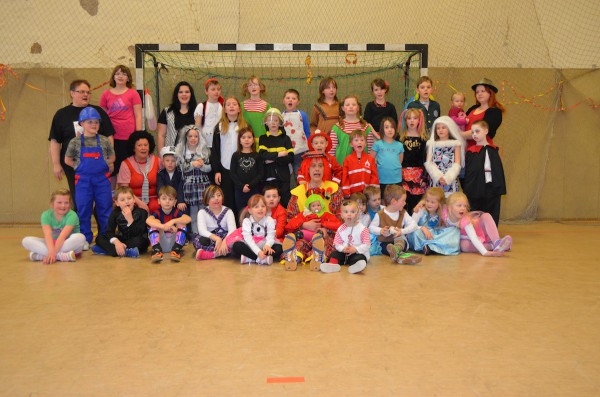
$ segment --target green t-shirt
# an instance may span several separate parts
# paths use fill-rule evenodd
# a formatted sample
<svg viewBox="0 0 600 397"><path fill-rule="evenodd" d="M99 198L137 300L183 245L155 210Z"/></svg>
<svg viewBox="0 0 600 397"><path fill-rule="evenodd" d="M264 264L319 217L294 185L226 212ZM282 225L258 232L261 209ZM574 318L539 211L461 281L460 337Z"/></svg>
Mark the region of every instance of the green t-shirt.
<svg viewBox="0 0 600 397"><path fill-rule="evenodd" d="M59 236L62 230L67 226L74 226L71 234L80 232L79 220L77 214L73 210L69 210L63 217L60 222L54 217L54 212L51 208L42 213L41 218L41 224L50 226L52 230L52 237L55 241Z"/></svg>

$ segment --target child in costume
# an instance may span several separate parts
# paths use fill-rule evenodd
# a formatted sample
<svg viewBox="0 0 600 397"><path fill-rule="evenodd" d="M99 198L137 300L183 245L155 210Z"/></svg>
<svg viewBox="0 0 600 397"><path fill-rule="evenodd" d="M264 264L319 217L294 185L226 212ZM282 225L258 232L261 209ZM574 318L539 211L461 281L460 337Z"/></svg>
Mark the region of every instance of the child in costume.
<svg viewBox="0 0 600 397"><path fill-rule="evenodd" d="M301 238L308 242L312 241L313 237L315 233L320 233L324 235L329 231L335 233L338 228L342 223L337 217L330 212L326 204L321 196L317 194L312 194L306 199L304 212L299 213L288 221L285 228L286 233L291 233L296 232L299 238L298 229L302 235ZM318 219L321 227L316 231L312 231L307 229L302 229L302 225L306 222Z"/></svg>
<svg viewBox="0 0 600 397"><path fill-rule="evenodd" d="M415 264L421 262L421 257L419 256L407 253L408 246L406 236L418 229L418 225L404 209L406 201L406 193L402 187L395 185L391 185L386 190L384 197L387 204L386 207L378 212L373 219L369 227L369 231L377 236L378 241L382 249L385 249L394 263L405 264Z"/></svg>
<svg viewBox="0 0 600 397"><path fill-rule="evenodd" d="M478 211L469 212L469 203L466 195L461 192L451 194L447 199L447 205L443 215L443 221L446 225L455 227L460 230L460 248L462 252L478 252L484 256L501 256L512 247L512 238L508 235L500 238L496 225L490 214L484 212Z"/></svg>
<svg viewBox="0 0 600 397"><path fill-rule="evenodd" d="M83 126L84 132L80 137L73 138L69 143L65 156L65 163L75 169L76 192L75 196L82 233L86 236L86 242L91 245L93 238L91 227L91 217L95 205L98 225L98 234L104 234L111 211L112 201L110 175L113 170L115 155L113 147L108 138L98 134L101 117L95 108L88 106L82 110L79 116L79 125Z"/></svg>
<svg viewBox="0 0 600 397"><path fill-rule="evenodd" d="M342 203L341 213L344 223L337 229L334 239L334 244L335 250L330 254L329 262L321 264L320 270L325 273L339 272L341 269L341 265L349 265L348 272L354 274L361 272L366 268L369 259L370 241L369 232L367 228L358 221L358 203L351 200L347 200Z"/></svg>
<svg viewBox="0 0 600 397"><path fill-rule="evenodd" d="M341 165L337 162L336 158L328 153L332 148L332 143L329 135L321 132L315 132L309 137L308 141L309 151L303 155L303 160L298 171L298 184L302 184L306 183L306 179L313 156L323 157L326 161L323 179L335 182L339 184L341 182L343 170Z"/></svg>
<svg viewBox="0 0 600 397"><path fill-rule="evenodd" d="M385 96L389 91L389 84L381 78L376 78L371 83L371 88L374 100L366 105L364 113L364 119L378 132L380 136L383 136L383 132L381 128L382 124L384 118L391 118L397 126L398 122L398 117L396 109L394 105L386 100Z"/></svg>
<svg viewBox="0 0 600 397"><path fill-rule="evenodd" d="M382 139L375 142L372 149L373 156L376 160L381 192L383 194L387 186L391 184L401 185L402 179L402 163L404 156L404 145L398 141L397 125L393 118L389 117L384 117L381 122L380 133Z"/></svg>
<svg viewBox="0 0 600 397"><path fill-rule="evenodd" d="M266 131L264 123L264 119L267 112L272 106L261 97L266 94L266 87L257 76L250 76L248 80L242 85L242 96L249 99L246 99L241 103L242 115L254 133L256 143L258 144L259 138L264 135Z"/></svg>
<svg viewBox="0 0 600 397"><path fill-rule="evenodd" d="M221 117L224 99L221 95L221 86L218 80L214 78L210 78L205 81L204 85L205 93L208 99L203 103L199 103L196 107L194 112L195 124L205 135L209 148L212 148L213 136L215 128Z"/></svg>
<svg viewBox="0 0 600 397"><path fill-rule="evenodd" d="M160 152L160 158L162 159L163 167L157 174L156 191L158 192L163 186L171 186L177 191L177 208L181 211L187 212L187 206L184 199L183 184L183 177L181 169L177 164L177 159L176 148L173 146L164 146Z"/></svg>
<svg viewBox="0 0 600 397"><path fill-rule="evenodd" d="M465 176L463 189L469 200L473 209L490 213L496 225L500 224L499 223L501 196L506 194L506 186L503 167L498 151L498 147L488 141L487 136L489 128L486 121L482 120L473 123L471 129L473 138L475 145L468 148L466 156Z"/></svg>
<svg viewBox="0 0 600 397"><path fill-rule="evenodd" d="M294 89L288 89L284 94L284 103L285 109L282 113L284 122L283 124L286 134L291 140L294 151L294 157L293 168L294 180L297 180L298 170L302 161L302 155L308 151L308 145L307 140L311 133L307 114L303 111L298 109L300 99L300 95L298 91Z"/></svg>
<svg viewBox="0 0 600 397"><path fill-rule="evenodd" d="M404 146L405 151L402 166L402 186L407 194L406 210L411 213L420 200L428 186L428 177L425 170L424 164L426 153L426 145L427 137L424 126L423 113L418 109L407 109L402 113L403 125L403 130L400 139Z"/></svg>
<svg viewBox="0 0 600 397"><path fill-rule="evenodd" d="M460 251L460 234L457 228L453 227L447 227L443 224L442 219L443 208L445 204L445 195L442 189L438 187L432 187L427 190L424 196L424 199L415 210L412 216L413 220L418 224L420 228L406 237L412 250L422 252L426 255L435 253L443 255L457 255Z"/></svg>
<svg viewBox="0 0 600 397"><path fill-rule="evenodd" d="M70 191L67 189L60 189L53 192L50 199L50 208L42 213L41 218L41 224L44 238L30 236L23 238L22 243L23 247L30 252L28 257L33 261L40 261L46 264L51 264L57 261L71 262L76 260L76 255L80 254L86 241L85 236L80 232L79 221L76 213L70 209L71 202L70 197Z"/></svg>
<svg viewBox="0 0 600 397"><path fill-rule="evenodd" d="M271 217L267 215L267 203L262 195L256 194L249 199L248 204L248 216L242 221L242 230L243 240L235 242L232 247L234 252L240 255L242 264L247 264L256 263L260 265L269 265L273 263L273 258L279 258L282 253L281 243L275 239L275 222Z"/></svg>
<svg viewBox="0 0 600 397"><path fill-rule="evenodd" d="M139 255L147 250L149 243L147 235L147 230L146 221L148 214L145 210L135 206L135 197L132 189L127 186L119 186L115 191L114 196L115 206L109 217L108 224L105 234L99 234L96 239L96 245L92 246L92 251L96 254L123 257L137 258Z"/></svg>
<svg viewBox="0 0 600 397"><path fill-rule="evenodd" d="M210 160L209 162L210 151L205 136L198 128L193 125L187 125L181 129L179 133L180 137L176 146L177 162L183 174L183 186L184 200L189 209L193 233L198 233L197 222L197 214L199 209L202 204L202 198L204 190L210 185L209 174L211 170Z"/></svg>
<svg viewBox="0 0 600 397"><path fill-rule="evenodd" d="M176 262L180 262L186 238L187 229L186 225L191 222L191 217L176 208L177 200L177 193L175 189L170 186L164 186L159 190L158 197L160 208L149 215L146 221L148 228L148 234L152 251L151 262L158 263L163 260L163 251L170 252L171 261Z"/></svg>
<svg viewBox="0 0 600 397"><path fill-rule="evenodd" d="M349 137L353 151L346 158L343 163L342 190L345 196L347 197L356 192L362 192L368 186L379 186L379 181L375 159L367 153L363 153L366 147L366 138L364 134L361 130L354 130Z"/></svg>
<svg viewBox="0 0 600 397"><path fill-rule="evenodd" d="M258 193L264 178L264 165L257 151L252 130L248 127L239 130L238 135L238 149L233 155L231 159L231 176L234 186L236 208L243 208L246 204L251 196Z"/></svg>
<svg viewBox="0 0 600 397"><path fill-rule="evenodd" d="M448 113L448 115L457 125L460 131L465 131L465 128L469 121L463 108L465 104L465 94L461 92L455 92L451 97L451 101L452 105Z"/></svg>
<svg viewBox="0 0 600 397"><path fill-rule="evenodd" d="M264 117L264 122L268 129L266 133L259 138L259 155L264 164L265 173L264 178L265 183L277 186L281 194L281 201L283 206L287 206L290 198L290 165L294 160L294 151L291 140L282 130L283 122L283 117L278 109L274 108L270 108L266 113Z"/></svg>
<svg viewBox="0 0 600 397"><path fill-rule="evenodd" d="M313 107L310 122L310 128L311 134L318 132L329 134L333 126L339 119L339 101L337 97L337 82L331 77L326 77L319 84L319 96L317 102Z"/></svg>
<svg viewBox="0 0 600 397"><path fill-rule="evenodd" d="M375 140L380 138L379 134L374 131L372 126L362 118L362 106L356 96L346 96L341 102L339 122L333 126L330 135L333 147L328 153L334 155L339 163L342 164L347 156L352 152L349 135L356 130L360 130L365 133L367 145L366 152L370 151Z"/></svg>
<svg viewBox="0 0 600 397"><path fill-rule="evenodd" d="M205 260L228 255L234 242L230 237L236 230L236 226L235 217L231 209L223 205L223 191L218 185L211 185L205 190L203 198L203 206L198 213L198 227L199 231L198 235L194 237L193 244L197 250L195 257L198 260Z"/></svg>
<svg viewBox="0 0 600 397"><path fill-rule="evenodd" d="M433 122L431 135L426 145L427 149L427 156L424 165L429 175L430 183L430 187L438 187L442 188L447 196L460 190L458 178L459 174L465 163L465 141L460 132L455 122L448 116L441 116Z"/></svg>
<svg viewBox="0 0 600 397"><path fill-rule="evenodd" d="M411 102L407 105L407 109L419 109L423 112L426 122L425 127L427 132L431 131L432 123L441 115L440 104L431 98L430 98L433 87L433 81L427 76L421 76L417 82L417 86L415 100Z"/></svg>

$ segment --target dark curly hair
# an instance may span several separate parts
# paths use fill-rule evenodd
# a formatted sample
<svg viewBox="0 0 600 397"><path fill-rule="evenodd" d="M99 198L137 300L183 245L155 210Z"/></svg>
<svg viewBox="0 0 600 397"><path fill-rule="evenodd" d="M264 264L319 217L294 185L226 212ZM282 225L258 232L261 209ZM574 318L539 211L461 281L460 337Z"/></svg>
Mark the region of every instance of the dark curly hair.
<svg viewBox="0 0 600 397"><path fill-rule="evenodd" d="M142 139L146 139L149 144L149 150L150 154L153 154L155 149L156 145L154 138L150 133L145 130L136 131L131 134L128 140L127 145L128 156L133 156L136 142Z"/></svg>

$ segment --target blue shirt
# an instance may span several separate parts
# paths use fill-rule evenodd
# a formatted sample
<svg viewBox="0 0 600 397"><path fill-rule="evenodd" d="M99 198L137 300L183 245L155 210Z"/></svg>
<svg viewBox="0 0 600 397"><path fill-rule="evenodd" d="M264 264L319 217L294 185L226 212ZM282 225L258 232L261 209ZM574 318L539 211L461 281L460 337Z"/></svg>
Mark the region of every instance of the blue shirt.
<svg viewBox="0 0 600 397"><path fill-rule="evenodd" d="M404 153L404 147L401 142L395 141L388 143L382 139L374 143L372 149L376 154L376 161L380 184L392 184L402 182L402 165L400 161L400 155Z"/></svg>

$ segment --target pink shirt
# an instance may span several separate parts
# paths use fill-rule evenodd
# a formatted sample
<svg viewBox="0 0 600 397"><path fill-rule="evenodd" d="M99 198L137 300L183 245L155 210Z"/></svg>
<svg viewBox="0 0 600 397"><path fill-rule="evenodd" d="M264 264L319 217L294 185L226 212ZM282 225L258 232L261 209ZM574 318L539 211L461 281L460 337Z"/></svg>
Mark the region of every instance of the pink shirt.
<svg viewBox="0 0 600 397"><path fill-rule="evenodd" d="M136 130L135 122L134 105L141 104L141 99L138 93L133 89L128 89L125 93L118 95L113 94L110 90L107 90L102 93L100 100L100 107L106 110L115 130L114 139L121 140L127 140L132 133Z"/></svg>

